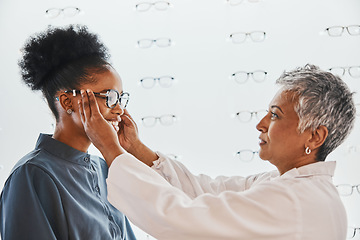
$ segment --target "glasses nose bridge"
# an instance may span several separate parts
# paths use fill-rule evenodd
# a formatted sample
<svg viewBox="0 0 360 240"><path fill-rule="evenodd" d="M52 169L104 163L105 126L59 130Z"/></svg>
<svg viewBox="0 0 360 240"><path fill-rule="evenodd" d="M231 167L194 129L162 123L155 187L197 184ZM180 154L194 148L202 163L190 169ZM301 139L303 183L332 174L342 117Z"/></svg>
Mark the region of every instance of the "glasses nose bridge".
<svg viewBox="0 0 360 240"><path fill-rule="evenodd" d="M360 195L360 184L358 185L353 186L353 188L357 188L356 189Z"/></svg>

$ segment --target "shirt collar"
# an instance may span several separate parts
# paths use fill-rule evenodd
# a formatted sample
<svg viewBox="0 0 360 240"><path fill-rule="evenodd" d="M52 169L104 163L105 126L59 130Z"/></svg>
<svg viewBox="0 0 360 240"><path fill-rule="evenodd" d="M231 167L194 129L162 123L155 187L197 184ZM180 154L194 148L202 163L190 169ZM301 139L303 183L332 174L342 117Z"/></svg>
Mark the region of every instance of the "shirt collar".
<svg viewBox="0 0 360 240"><path fill-rule="evenodd" d="M86 166L89 166L91 161L90 160L90 154L82 152L71 147L59 141L52 138L52 135L44 134L40 134L36 144L36 149L43 149L52 154L64 160L78 164Z"/></svg>
<svg viewBox="0 0 360 240"><path fill-rule="evenodd" d="M284 178L296 178L313 176L320 175L326 175L330 177L332 177L333 176L335 171L336 163L335 161L331 161L327 162L318 162L306 165L303 166L298 168L294 168L288 171L281 176L279 177Z"/></svg>

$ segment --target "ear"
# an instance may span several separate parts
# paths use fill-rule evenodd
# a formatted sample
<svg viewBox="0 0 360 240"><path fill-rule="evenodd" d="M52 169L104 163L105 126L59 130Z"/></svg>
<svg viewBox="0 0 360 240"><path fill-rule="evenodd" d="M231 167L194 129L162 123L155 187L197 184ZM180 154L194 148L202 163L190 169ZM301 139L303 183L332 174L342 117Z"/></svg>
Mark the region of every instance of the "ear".
<svg viewBox="0 0 360 240"><path fill-rule="evenodd" d="M71 97L70 99L66 93L63 93L58 96L58 100L61 106L64 110L65 112L69 109L73 110L73 103Z"/></svg>
<svg viewBox="0 0 360 240"><path fill-rule="evenodd" d="M322 125L320 126L312 132L311 138L308 140L308 144L305 146L307 146L311 149L314 150L322 146L328 135L328 128Z"/></svg>

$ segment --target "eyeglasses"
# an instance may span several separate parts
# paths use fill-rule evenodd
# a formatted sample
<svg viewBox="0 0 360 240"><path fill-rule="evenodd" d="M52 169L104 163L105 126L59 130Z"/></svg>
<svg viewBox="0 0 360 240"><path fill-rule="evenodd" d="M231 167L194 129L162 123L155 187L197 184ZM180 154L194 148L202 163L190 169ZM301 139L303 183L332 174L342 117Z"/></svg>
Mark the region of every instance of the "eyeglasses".
<svg viewBox="0 0 360 240"><path fill-rule="evenodd" d="M236 153L237 156L241 161L248 162L252 161L255 155L259 153L258 151L249 150L245 149L247 150L241 150Z"/></svg>
<svg viewBox="0 0 360 240"><path fill-rule="evenodd" d="M353 190L355 187L360 195L360 184L358 185L342 184L338 184L340 185L336 185L336 187L339 193L339 195L344 196L348 196L352 195L353 191Z"/></svg>
<svg viewBox="0 0 360 240"><path fill-rule="evenodd" d="M254 31L252 32L236 32L231 34L230 37L230 38L234 44L237 44L245 42L245 40L249 37L254 42L261 42L265 40L266 33L262 31Z"/></svg>
<svg viewBox="0 0 360 240"><path fill-rule="evenodd" d="M244 0L227 0L228 4L232 6L235 6L240 4L244 2ZM259 0L248 0L248 2L255 3L255 2L259 2Z"/></svg>
<svg viewBox="0 0 360 240"><path fill-rule="evenodd" d="M161 124L165 126L169 126L173 124L176 120L176 116L171 114L167 114L169 115L163 115L159 117L151 116L149 116L141 118L141 120L144 126L147 127L151 127L155 126L156 122L159 121L160 123Z"/></svg>
<svg viewBox="0 0 360 240"><path fill-rule="evenodd" d="M162 48L164 47L168 47L171 46L172 40L168 38L158 38L156 39L142 39L137 41L138 47L141 48L150 48L153 44L157 44L155 45Z"/></svg>
<svg viewBox="0 0 360 240"><path fill-rule="evenodd" d="M231 77L234 80L238 83L241 84L246 83L249 78L250 74L251 75L254 81L257 82L261 82L265 81L267 74L267 72L262 70L258 70L251 72L239 71L232 74Z"/></svg>
<svg viewBox="0 0 360 240"><path fill-rule="evenodd" d="M266 117L267 111L265 110L260 110L256 111L241 111L236 113L236 117L242 122L249 122L253 117L254 116L259 120L261 120L265 115Z"/></svg>
<svg viewBox="0 0 360 240"><path fill-rule="evenodd" d="M334 26L326 28L326 30L325 30L328 34L329 36L333 37L337 37L342 35L344 31L345 28L349 34L353 36L357 36L360 35L360 25L351 25L349 26Z"/></svg>
<svg viewBox="0 0 360 240"><path fill-rule="evenodd" d="M141 85L145 88L148 89L149 89L155 86L157 80L159 84L162 87L168 88L168 87L172 86L173 80L174 82L174 77L168 76L163 76L161 77L156 78L150 77L146 77L140 80Z"/></svg>
<svg viewBox="0 0 360 240"><path fill-rule="evenodd" d="M50 18L54 18L58 17L61 13L66 17L72 17L76 15L80 12L80 9L76 7L68 7L64 8L53 8L46 10L46 16Z"/></svg>
<svg viewBox="0 0 360 240"><path fill-rule="evenodd" d="M356 78L360 77L360 66L353 66L349 67L333 67L328 70L335 75L342 76L345 74L346 71L346 69L350 76Z"/></svg>
<svg viewBox="0 0 360 240"><path fill-rule="evenodd" d="M350 239L351 239L355 237L356 233L356 232L358 229L360 233L360 229L358 226L357 228L353 227L348 227L347 233L347 237L345 238Z"/></svg>
<svg viewBox="0 0 360 240"><path fill-rule="evenodd" d="M117 105L118 101L120 106L123 110L124 109L126 108L129 101L129 93L125 92L124 92L120 94L119 93L117 90L112 89L108 89L107 91L106 89L106 93L93 92L95 96L98 96L106 99L106 103L107 107L112 108L113 108ZM72 92L73 96L76 96L77 93L80 94L80 90L68 90L64 92L67 93L68 93Z"/></svg>
<svg viewBox="0 0 360 240"><path fill-rule="evenodd" d="M136 8L137 11L142 12L148 11L152 6L157 10L163 11L168 9L170 5L170 3L166 1L158 1L156 2L144 2L136 4L135 8Z"/></svg>

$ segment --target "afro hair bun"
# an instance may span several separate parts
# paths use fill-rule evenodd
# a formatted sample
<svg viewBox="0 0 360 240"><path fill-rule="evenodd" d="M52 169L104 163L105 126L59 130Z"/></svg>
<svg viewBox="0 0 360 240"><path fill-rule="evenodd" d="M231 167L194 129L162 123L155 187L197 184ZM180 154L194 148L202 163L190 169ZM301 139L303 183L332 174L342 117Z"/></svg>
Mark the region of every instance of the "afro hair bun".
<svg viewBox="0 0 360 240"><path fill-rule="evenodd" d="M87 26L77 25L72 25L62 28L49 26L47 30L30 37L22 50L23 55L19 63L23 80L32 90L41 90L48 80L48 76L54 73L59 69L74 61L87 57L94 57L102 59L106 62L110 57L107 48L100 42L97 35L89 32Z"/></svg>

